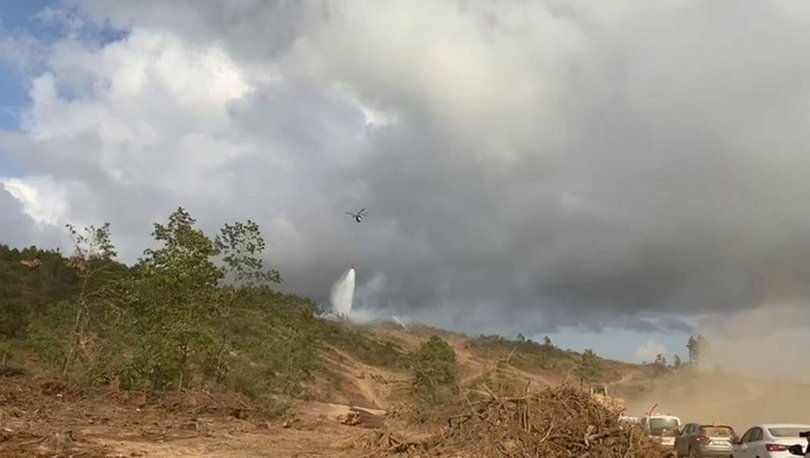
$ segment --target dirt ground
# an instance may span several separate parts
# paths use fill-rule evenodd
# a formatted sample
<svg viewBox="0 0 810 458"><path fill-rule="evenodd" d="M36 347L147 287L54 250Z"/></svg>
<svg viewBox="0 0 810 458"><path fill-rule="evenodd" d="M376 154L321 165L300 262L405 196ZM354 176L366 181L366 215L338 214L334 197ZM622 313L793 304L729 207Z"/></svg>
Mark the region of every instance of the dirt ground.
<svg viewBox="0 0 810 458"><path fill-rule="evenodd" d="M206 412L215 402L169 407L158 405L145 405L137 399L129 399L111 393L89 399L77 397L68 392L58 383L26 376L0 377L0 457L56 456L61 457L306 457L348 457L379 456L378 452L373 453L344 445L361 432L361 428L339 424L336 417L348 412L349 406L308 402L300 402L292 407L292 414L289 420L269 422L251 417L251 413L229 408L215 412Z"/></svg>

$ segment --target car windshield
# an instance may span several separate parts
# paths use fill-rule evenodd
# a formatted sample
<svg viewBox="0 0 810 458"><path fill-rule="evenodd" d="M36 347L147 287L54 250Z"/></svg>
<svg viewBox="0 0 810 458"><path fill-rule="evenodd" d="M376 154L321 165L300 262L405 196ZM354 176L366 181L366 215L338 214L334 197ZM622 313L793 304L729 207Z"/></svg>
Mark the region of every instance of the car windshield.
<svg viewBox="0 0 810 458"><path fill-rule="evenodd" d="M678 427L679 423L677 419L671 418L654 418L649 420L649 429L651 434L658 436L663 435L664 432L671 430Z"/></svg>
<svg viewBox="0 0 810 458"><path fill-rule="evenodd" d="M801 427L782 427L768 428L768 430L772 436L777 437L799 437L800 432L810 431L810 426L805 426Z"/></svg>
<svg viewBox="0 0 810 458"><path fill-rule="evenodd" d="M702 434L711 437L729 437L729 438L734 436L734 432L732 428L725 426L702 426L700 429Z"/></svg>

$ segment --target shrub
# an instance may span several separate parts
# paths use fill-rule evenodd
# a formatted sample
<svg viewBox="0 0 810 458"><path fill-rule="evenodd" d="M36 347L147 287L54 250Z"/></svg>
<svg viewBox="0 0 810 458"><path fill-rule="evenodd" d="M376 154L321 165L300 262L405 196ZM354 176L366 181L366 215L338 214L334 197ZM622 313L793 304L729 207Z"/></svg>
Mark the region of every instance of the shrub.
<svg viewBox="0 0 810 458"><path fill-rule="evenodd" d="M410 354L411 372L413 379L413 387L416 394L422 399L429 402L438 402L450 395L458 392L459 377L455 351L447 342L435 335L426 341L422 342L419 348Z"/></svg>

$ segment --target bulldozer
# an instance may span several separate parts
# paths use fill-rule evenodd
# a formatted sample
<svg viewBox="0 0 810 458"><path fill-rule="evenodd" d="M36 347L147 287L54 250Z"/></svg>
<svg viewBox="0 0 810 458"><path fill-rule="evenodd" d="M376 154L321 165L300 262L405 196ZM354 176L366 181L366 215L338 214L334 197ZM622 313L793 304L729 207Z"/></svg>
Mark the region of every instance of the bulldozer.
<svg viewBox="0 0 810 458"><path fill-rule="evenodd" d="M604 383L590 384L590 395L598 402L608 408L620 414L626 410L625 400L622 398L612 397L608 395L608 391L607 384Z"/></svg>

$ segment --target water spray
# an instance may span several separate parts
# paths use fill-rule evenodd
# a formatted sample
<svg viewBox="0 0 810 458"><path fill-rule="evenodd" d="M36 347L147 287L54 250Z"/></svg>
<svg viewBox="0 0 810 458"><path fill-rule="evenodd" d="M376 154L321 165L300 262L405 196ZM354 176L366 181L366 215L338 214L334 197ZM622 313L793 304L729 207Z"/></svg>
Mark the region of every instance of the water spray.
<svg viewBox="0 0 810 458"><path fill-rule="evenodd" d="M355 284L355 269L354 264L351 264L349 269L343 274L333 286L330 297L334 313L341 318L349 318L352 306Z"/></svg>

